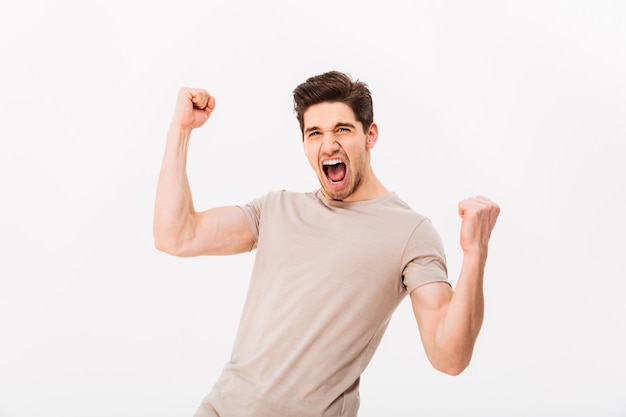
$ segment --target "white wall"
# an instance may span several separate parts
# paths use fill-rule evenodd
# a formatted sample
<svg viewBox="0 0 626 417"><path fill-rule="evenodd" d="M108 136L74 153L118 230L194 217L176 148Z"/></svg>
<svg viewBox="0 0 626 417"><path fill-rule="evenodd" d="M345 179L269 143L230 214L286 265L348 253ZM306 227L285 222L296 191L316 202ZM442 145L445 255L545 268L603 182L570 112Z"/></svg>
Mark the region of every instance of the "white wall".
<svg viewBox="0 0 626 417"><path fill-rule="evenodd" d="M373 156L375 170L386 185L435 222L446 244L453 282L459 268L457 201L470 195L484 194L499 202L503 210L493 237L486 279L486 318L471 367L456 379L439 374L427 365L408 302L401 305L375 358L363 377L361 416L570 417L626 416L625 272L623 268L626 198L626 5L613 1L430 1L408 2L391 1L241 2L195 1L163 2L38 0L0 4L0 192L0 417L52 416L191 416L227 360L244 297L253 255L180 260L155 251L151 242L152 205L165 136L179 86L206 87L216 96L218 106L207 126L194 135L188 169L198 208L243 202L273 189L308 190L318 187L302 153L298 128L291 107L291 90L307 77L333 68L347 72L371 85L381 137Z"/></svg>

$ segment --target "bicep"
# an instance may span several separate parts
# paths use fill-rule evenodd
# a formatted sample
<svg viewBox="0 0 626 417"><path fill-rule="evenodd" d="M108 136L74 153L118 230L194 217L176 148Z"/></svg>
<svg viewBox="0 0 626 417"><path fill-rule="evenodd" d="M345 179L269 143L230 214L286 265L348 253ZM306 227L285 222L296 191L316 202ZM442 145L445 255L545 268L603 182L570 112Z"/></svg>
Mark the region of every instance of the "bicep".
<svg viewBox="0 0 626 417"><path fill-rule="evenodd" d="M255 243L245 215L242 209L236 206L224 206L209 209L195 214L193 239L189 243L181 256L214 255L227 255L241 253L250 251Z"/></svg>
<svg viewBox="0 0 626 417"><path fill-rule="evenodd" d="M420 332L420 336L426 352L429 357L434 348L437 329L443 318L451 301L453 292L451 286L446 282L433 282L416 287L410 294L411 302L413 310Z"/></svg>

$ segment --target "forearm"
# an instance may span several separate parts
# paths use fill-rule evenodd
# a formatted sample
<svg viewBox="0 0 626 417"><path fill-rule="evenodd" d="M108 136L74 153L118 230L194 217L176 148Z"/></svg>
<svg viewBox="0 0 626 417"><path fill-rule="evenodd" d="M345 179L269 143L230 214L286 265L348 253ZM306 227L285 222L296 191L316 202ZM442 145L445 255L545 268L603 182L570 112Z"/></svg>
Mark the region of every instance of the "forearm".
<svg viewBox="0 0 626 417"><path fill-rule="evenodd" d="M465 254L456 287L445 313L440 322L435 335L435 341L437 356L451 374L457 374L467 367L471 358L476 340L482 325L484 314L483 278L486 259L486 254Z"/></svg>
<svg viewBox="0 0 626 417"><path fill-rule="evenodd" d="M460 201L458 209L462 220L460 242L464 255L458 281L454 292L448 285L424 285L413 290L411 294L412 304L427 354L434 367L443 372L454 375L459 374L467 367L471 359L475 343L483 323L484 309L483 278L487 258L489 238L500 211L499 206L485 197L480 196Z"/></svg>
<svg viewBox="0 0 626 417"><path fill-rule="evenodd" d="M176 253L181 243L193 233L193 219L194 209L191 191L187 175L186 168L188 149L191 133L191 129L183 129L173 124L169 130L159 178L158 182L154 212L154 220L153 227L155 246L160 250L171 253Z"/></svg>

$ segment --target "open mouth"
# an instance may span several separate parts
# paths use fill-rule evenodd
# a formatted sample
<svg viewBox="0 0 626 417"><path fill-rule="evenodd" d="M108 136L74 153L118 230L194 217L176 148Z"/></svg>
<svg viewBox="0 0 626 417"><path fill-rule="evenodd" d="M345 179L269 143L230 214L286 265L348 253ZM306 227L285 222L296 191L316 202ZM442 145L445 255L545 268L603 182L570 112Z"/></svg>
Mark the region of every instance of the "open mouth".
<svg viewBox="0 0 626 417"><path fill-rule="evenodd" d="M345 164L339 159L332 159L323 161L322 165L324 173L329 181L333 184L338 184L342 182L345 178L347 169Z"/></svg>

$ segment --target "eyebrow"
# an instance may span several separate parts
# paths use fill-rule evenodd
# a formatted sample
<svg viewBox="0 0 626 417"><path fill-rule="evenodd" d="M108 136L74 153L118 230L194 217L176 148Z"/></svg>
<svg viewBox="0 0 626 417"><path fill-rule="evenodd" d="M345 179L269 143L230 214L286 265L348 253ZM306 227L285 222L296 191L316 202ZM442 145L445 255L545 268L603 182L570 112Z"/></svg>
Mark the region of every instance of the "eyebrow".
<svg viewBox="0 0 626 417"><path fill-rule="evenodd" d="M349 127L354 129L357 127L353 124L348 122L338 122L333 128L333 130L338 128L341 127ZM313 131L317 131L322 130L322 129L316 126L312 126L310 127L305 129L304 133L309 133Z"/></svg>

